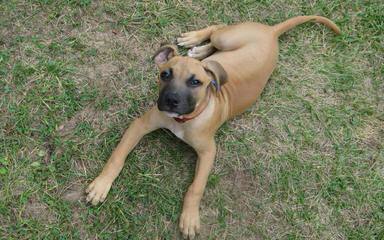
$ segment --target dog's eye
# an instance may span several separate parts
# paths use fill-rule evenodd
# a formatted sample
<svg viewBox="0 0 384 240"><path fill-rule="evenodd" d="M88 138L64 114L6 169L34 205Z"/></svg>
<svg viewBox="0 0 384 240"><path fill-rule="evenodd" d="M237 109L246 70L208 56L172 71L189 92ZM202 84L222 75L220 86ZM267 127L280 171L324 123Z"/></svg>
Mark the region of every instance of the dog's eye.
<svg viewBox="0 0 384 240"><path fill-rule="evenodd" d="M202 82L197 79L194 78L194 74L192 77L188 79L187 84L188 86L193 87L197 87L203 84L202 83Z"/></svg>
<svg viewBox="0 0 384 240"><path fill-rule="evenodd" d="M172 77L172 69L167 69L163 71L160 74L160 79L163 81L167 81L171 79Z"/></svg>
<svg viewBox="0 0 384 240"><path fill-rule="evenodd" d="M191 81L190 84L194 86L200 85L201 83L199 80L195 79Z"/></svg>

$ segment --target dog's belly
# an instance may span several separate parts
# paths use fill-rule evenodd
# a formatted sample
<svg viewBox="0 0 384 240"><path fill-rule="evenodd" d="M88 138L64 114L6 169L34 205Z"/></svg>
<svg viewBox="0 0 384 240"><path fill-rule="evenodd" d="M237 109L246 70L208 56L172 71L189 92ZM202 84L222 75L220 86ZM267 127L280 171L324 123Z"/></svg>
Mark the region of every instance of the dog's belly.
<svg viewBox="0 0 384 240"><path fill-rule="evenodd" d="M253 104L261 93L267 82L272 72L276 65L278 52L277 42L271 42L265 45L261 45L247 46L234 51L220 52L210 57L209 59L217 61L221 64L227 72L229 81L222 87L222 94L227 95L222 99L226 99L229 106L229 117L232 117L246 110L249 106Z"/></svg>

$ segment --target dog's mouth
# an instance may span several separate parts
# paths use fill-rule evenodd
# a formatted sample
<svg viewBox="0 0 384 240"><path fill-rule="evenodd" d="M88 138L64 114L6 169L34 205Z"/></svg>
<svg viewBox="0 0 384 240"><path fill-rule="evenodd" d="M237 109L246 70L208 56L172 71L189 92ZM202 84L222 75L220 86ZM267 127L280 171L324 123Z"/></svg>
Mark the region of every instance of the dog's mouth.
<svg viewBox="0 0 384 240"><path fill-rule="evenodd" d="M164 112L168 117L175 118L183 118L183 116L181 114L173 112L164 111Z"/></svg>
<svg viewBox="0 0 384 240"><path fill-rule="evenodd" d="M157 105L158 109L163 112L169 117L178 117L178 118L184 115L187 115L191 113L195 110L195 106L185 102L186 101L181 102L177 105L175 105L169 104L160 97L158 100Z"/></svg>

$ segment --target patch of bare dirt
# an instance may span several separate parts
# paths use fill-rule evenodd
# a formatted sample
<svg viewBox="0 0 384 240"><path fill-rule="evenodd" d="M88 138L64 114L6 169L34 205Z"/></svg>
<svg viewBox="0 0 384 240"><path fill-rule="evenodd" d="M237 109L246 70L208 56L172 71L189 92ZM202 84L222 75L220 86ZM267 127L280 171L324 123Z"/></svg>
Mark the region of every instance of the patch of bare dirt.
<svg viewBox="0 0 384 240"><path fill-rule="evenodd" d="M96 66L95 68L95 72L98 73L103 78L113 75L113 74L118 72L119 69L116 63L111 62L109 63L104 63Z"/></svg>
<svg viewBox="0 0 384 240"><path fill-rule="evenodd" d="M85 201L85 197L84 190L86 186L85 182L76 181L71 183L67 186L58 194L60 198L70 203L71 203L72 220L71 223L73 229L77 229L79 233L81 239L95 239L91 237L86 229L85 224L90 223L85 219L81 216L87 211L85 205L80 203Z"/></svg>
<svg viewBox="0 0 384 240"><path fill-rule="evenodd" d="M19 196L27 190L27 180L25 176L21 175L19 175L17 179L14 181L13 181L10 189L12 189L12 196L17 197Z"/></svg>
<svg viewBox="0 0 384 240"><path fill-rule="evenodd" d="M101 131L101 132L105 130L111 123L116 116L116 114L122 106L115 105L110 107L107 111L103 111L97 110L90 106L85 107L84 109L80 111L71 118L65 121L57 128L57 132L60 136L64 136L71 135L79 122L85 122L90 123L93 128Z"/></svg>
<svg viewBox="0 0 384 240"><path fill-rule="evenodd" d="M73 209L72 214L72 226L79 231L80 239L92 239L94 238L90 238L88 233L85 227L84 226L83 220L81 218L81 214L79 213L83 210L79 209Z"/></svg>
<svg viewBox="0 0 384 240"><path fill-rule="evenodd" d="M107 96L112 95L116 92L117 89L114 89L112 83L118 76L122 74L122 71L120 71L119 63L111 61L111 62L94 63L90 63L83 65L79 67L76 73L76 80L79 85L88 85L102 93L102 94ZM120 85L124 84L123 82L119 83Z"/></svg>
<svg viewBox="0 0 384 240"><path fill-rule="evenodd" d="M224 177L221 181L220 186L228 190L231 194L231 195L236 196L236 200L242 200L238 198L242 196L242 195L250 192L253 194L257 194L258 189L257 188L258 181L257 181L256 177L249 173L248 170L238 170L232 172Z"/></svg>
<svg viewBox="0 0 384 240"><path fill-rule="evenodd" d="M67 187L61 195L61 197L62 199L70 202L74 202L81 201L85 199L84 190L85 185L83 183L77 182L78 183L73 183L73 184Z"/></svg>
<svg viewBox="0 0 384 240"><path fill-rule="evenodd" d="M26 218L31 218L40 221L40 222L52 224L56 221L56 217L52 210L50 210L48 206L37 199L38 198L33 197L28 200L28 201L25 206L25 208L22 215Z"/></svg>
<svg viewBox="0 0 384 240"><path fill-rule="evenodd" d="M202 225L201 234L202 240L209 236L219 228L218 220L220 216L219 209L209 206L216 197L224 193L222 201L227 212L226 223L227 227L225 232L221 234L221 238L243 236L238 239L263 239L245 226L253 226L256 222L260 220L260 213L255 210L254 202L257 201L257 198L262 199L263 195L258 186L258 181L256 177L251 174L246 170L239 170L231 173L222 178L218 186L214 189L207 192L202 203L201 210Z"/></svg>
<svg viewBox="0 0 384 240"><path fill-rule="evenodd" d="M369 148L378 149L382 146L382 144L384 137L384 130L379 126L381 126L379 121L371 121L370 124L367 124L363 126L356 131L358 140L359 138L360 145L362 145Z"/></svg>

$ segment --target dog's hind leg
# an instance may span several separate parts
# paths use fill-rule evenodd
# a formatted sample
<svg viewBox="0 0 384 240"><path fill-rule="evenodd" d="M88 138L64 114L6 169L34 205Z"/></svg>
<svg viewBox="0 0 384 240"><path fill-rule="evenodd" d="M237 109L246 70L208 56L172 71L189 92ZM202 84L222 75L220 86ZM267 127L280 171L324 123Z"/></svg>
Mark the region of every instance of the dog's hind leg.
<svg viewBox="0 0 384 240"><path fill-rule="evenodd" d="M177 42L179 46L182 46L188 48L194 47L203 42L210 39L211 35L216 31L226 26L224 25L214 25L203 29L184 33L181 34L181 37L177 38Z"/></svg>
<svg viewBox="0 0 384 240"><path fill-rule="evenodd" d="M211 43L217 50L222 51L230 51L238 49L246 45L251 43L255 43L256 41L261 39L269 27L261 24L253 23L243 23L243 24L227 26L227 27L219 29L211 34L210 39Z"/></svg>

